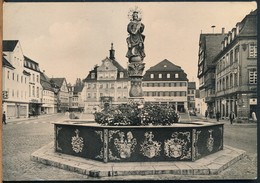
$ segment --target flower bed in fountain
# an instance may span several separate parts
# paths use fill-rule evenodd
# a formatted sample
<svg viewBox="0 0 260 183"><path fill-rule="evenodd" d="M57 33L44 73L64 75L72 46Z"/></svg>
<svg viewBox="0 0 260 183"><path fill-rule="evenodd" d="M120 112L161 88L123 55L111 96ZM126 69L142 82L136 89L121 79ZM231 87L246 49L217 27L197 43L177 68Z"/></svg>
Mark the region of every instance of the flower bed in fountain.
<svg viewBox="0 0 260 183"><path fill-rule="evenodd" d="M73 120L55 123L55 151L61 153L82 157L89 159L106 162L135 162L158 161L194 161L200 158L216 152L223 149L223 124L219 123L215 124L202 122L186 123L177 123L178 116L171 106L166 106L146 105L140 108L138 105L130 104L132 105L121 105L115 108L112 108L102 112L97 112L95 115L97 122L87 123L83 120Z"/></svg>
<svg viewBox="0 0 260 183"><path fill-rule="evenodd" d="M147 103L144 105L139 105L134 103L132 104L122 104L115 107L111 107L106 110L104 110L101 112L94 112L95 120L98 124L112 126L137 126L158 125L170 125L173 123L177 123L179 120L179 115L174 109L173 105L165 105L151 104Z"/></svg>

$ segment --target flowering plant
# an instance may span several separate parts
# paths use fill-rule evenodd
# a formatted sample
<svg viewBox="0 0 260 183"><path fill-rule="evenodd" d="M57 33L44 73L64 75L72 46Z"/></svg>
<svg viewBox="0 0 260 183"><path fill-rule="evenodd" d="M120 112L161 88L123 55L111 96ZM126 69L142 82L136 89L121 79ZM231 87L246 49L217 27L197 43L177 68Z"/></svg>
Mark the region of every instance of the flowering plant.
<svg viewBox="0 0 260 183"><path fill-rule="evenodd" d="M179 119L179 115L175 112L174 107L170 105L165 106L163 105L146 103L145 105L131 104L121 104L117 106L114 107L114 106L100 112L96 112L94 113L95 119L96 122L102 125L115 126L135 126L158 125L170 125L173 123L177 123Z"/></svg>

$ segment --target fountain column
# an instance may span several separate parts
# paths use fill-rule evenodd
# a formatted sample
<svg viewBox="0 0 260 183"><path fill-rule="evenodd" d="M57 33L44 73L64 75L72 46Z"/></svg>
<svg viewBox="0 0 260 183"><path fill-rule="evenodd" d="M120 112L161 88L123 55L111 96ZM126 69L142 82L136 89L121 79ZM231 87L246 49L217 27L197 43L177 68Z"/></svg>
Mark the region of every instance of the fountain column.
<svg viewBox="0 0 260 183"><path fill-rule="evenodd" d="M129 92L129 103L144 103L144 101L142 87L143 71L145 67L145 63L143 61L145 56L144 47L144 43L145 37L142 33L144 30L144 25L141 21L141 12L137 8L134 10L130 10L129 14L130 20L130 22L127 27L127 31L129 35L126 40L127 40L128 50L126 56L128 59L128 73L131 83L130 89Z"/></svg>

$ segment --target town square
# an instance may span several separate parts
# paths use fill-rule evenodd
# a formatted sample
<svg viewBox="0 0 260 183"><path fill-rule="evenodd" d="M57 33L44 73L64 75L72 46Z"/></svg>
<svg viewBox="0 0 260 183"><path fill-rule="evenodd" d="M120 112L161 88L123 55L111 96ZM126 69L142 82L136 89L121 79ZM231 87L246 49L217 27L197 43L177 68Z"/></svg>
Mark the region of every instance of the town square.
<svg viewBox="0 0 260 183"><path fill-rule="evenodd" d="M239 180L253 180L257 178L257 120L259 111L257 105L257 13L256 2L140 2L136 3L108 2L99 3L90 2L86 3L4 3L3 16L2 97L2 160L3 164L2 177L4 181L81 180ZM211 15L211 11L218 12Z"/></svg>

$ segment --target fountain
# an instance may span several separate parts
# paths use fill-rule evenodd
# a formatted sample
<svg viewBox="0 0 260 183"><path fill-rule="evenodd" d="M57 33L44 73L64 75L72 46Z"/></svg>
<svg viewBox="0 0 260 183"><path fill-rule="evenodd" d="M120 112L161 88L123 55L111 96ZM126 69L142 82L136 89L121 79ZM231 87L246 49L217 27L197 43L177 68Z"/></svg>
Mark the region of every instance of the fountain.
<svg viewBox="0 0 260 183"><path fill-rule="evenodd" d="M87 123L83 120L72 120L58 123L54 123L54 131L55 135L54 146L56 152L85 158L106 163L111 162L144 162L148 161L152 162L165 161L194 161L223 149L223 124L219 123L217 124L201 122L187 123L175 123L168 119L167 124L159 125L161 124L149 125L154 123L152 118L146 124L140 115L148 108L144 108L144 101L142 89L142 77L145 66L144 59L145 55L144 48L144 44L145 36L142 34L144 30L144 25L141 21L141 12L136 8L130 11L130 22L127 27L129 35L127 39L128 51L126 55L128 59L128 72L131 83L128 105L140 111L135 115L141 117L136 121L126 120L127 116L131 111L124 114L120 111L121 118L116 117L109 112L103 113L99 113L99 115L107 115L107 117L102 117L106 123L99 122L99 124L95 122ZM119 120L112 123L119 126L110 126L111 118ZM149 115L153 115L156 111L152 111ZM130 123L126 125L121 124L126 124L124 120ZM139 126L133 125L138 123Z"/></svg>

